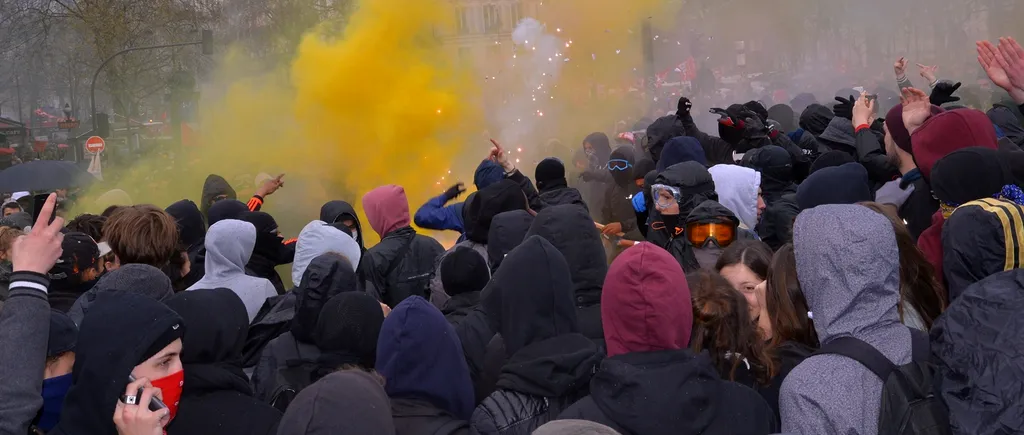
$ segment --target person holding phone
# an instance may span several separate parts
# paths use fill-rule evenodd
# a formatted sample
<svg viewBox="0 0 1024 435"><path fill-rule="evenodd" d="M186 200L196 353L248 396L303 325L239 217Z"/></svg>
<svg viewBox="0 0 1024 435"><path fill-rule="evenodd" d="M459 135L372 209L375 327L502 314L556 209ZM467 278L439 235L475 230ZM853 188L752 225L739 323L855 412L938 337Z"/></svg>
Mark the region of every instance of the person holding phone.
<svg viewBox="0 0 1024 435"><path fill-rule="evenodd" d="M156 299L126 291L113 291L100 294L81 322L73 374L73 383L66 396L59 423L49 434L116 433L123 435L162 434L164 428L176 415L183 385L184 373L180 357L185 326L178 314Z"/></svg>

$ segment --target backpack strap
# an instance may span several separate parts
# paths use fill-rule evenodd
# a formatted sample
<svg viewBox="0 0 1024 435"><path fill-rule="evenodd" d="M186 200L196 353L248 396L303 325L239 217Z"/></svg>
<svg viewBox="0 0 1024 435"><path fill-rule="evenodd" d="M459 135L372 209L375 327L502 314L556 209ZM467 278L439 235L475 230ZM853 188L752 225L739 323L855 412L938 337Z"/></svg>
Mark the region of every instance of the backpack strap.
<svg viewBox="0 0 1024 435"><path fill-rule="evenodd" d="M912 361L917 362L928 362L930 358L930 342L928 334L923 331L918 330L914 328L908 328L911 334L912 352Z"/></svg>
<svg viewBox="0 0 1024 435"><path fill-rule="evenodd" d="M404 259L411 250L413 242L417 235L413 235L403 246L398 252L398 255L395 256L384 275L385 281L389 275L402 263Z"/></svg>
<svg viewBox="0 0 1024 435"><path fill-rule="evenodd" d="M840 337L827 343L812 355L829 354L841 355L854 360L870 370L884 382L888 379L889 375L898 368L880 352L872 346L860 340L853 337Z"/></svg>

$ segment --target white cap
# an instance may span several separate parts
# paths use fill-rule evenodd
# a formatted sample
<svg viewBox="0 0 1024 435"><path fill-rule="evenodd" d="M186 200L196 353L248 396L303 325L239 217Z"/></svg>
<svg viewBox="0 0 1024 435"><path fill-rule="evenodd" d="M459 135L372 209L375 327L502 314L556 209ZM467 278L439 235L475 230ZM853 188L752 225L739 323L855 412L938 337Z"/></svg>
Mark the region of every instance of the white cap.
<svg viewBox="0 0 1024 435"><path fill-rule="evenodd" d="M26 191L22 191L20 192L16 192L12 194L11 199L12 201L16 201L20 199L21 198L26 197L30 195L30 193Z"/></svg>

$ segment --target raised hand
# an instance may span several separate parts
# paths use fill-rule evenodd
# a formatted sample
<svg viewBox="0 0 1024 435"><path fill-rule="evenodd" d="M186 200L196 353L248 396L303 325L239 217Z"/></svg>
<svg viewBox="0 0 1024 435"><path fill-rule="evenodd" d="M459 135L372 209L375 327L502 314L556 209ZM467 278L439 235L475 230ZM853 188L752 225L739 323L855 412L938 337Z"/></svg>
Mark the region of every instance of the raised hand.
<svg viewBox="0 0 1024 435"><path fill-rule="evenodd" d="M852 120L854 102L856 101L853 95L850 95L848 99L841 97L835 97L835 99L839 104L835 105L833 109L834 113L836 116Z"/></svg>
<svg viewBox="0 0 1024 435"><path fill-rule="evenodd" d="M502 166L506 173L512 172L515 168L509 161L504 149L501 144L494 139L490 139L491 143L493 144L493 148L491 150L491 159L497 163Z"/></svg>
<svg viewBox="0 0 1024 435"><path fill-rule="evenodd" d="M900 57L894 64L894 70L897 77L904 77L906 72L906 68L908 63L905 57Z"/></svg>
<svg viewBox="0 0 1024 435"><path fill-rule="evenodd" d="M998 49L1001 58L1005 60L1005 64L1001 64L1012 86L1017 89L1024 90L1024 48L1011 37L1000 38Z"/></svg>
<svg viewBox="0 0 1024 435"><path fill-rule="evenodd" d="M924 123L931 116L931 105L928 95L922 91L915 88L904 88L902 91L901 101L903 109L902 116L905 126L911 134Z"/></svg>
<svg viewBox="0 0 1024 435"><path fill-rule="evenodd" d="M852 111L852 121L854 128L855 128L861 125L870 124L876 115L876 105L877 101L873 99L869 99L867 92L862 92L860 97L855 104Z"/></svg>
<svg viewBox="0 0 1024 435"><path fill-rule="evenodd" d="M1010 63L994 45L988 41L977 41L978 60L992 82L1009 93L1017 104L1024 104L1024 89L1016 87L1011 80L1009 74L1008 70L1012 70L1016 71L1017 67L1011 67ZM1014 45L1007 45L1008 48L1013 48ZM1016 48L1012 50L1016 53Z"/></svg>
<svg viewBox="0 0 1024 435"><path fill-rule="evenodd" d="M48 197L35 223L28 234L21 236L15 240L11 250L11 260L14 272L23 271L45 274L53 267L62 253L62 243L64 236L60 231L64 224L63 218L57 217L50 221L55 211L57 194L52 192Z"/></svg>
<svg viewBox="0 0 1024 435"><path fill-rule="evenodd" d="M960 98L952 95L961 87L961 82L954 83L947 81L943 81L936 84L930 97L931 104L938 106L940 106L945 103L960 101Z"/></svg>
<svg viewBox="0 0 1024 435"><path fill-rule="evenodd" d="M918 66L920 75L927 80L928 80L929 84L934 83L938 80L936 76L939 68L938 66L931 66L925 65L918 63L917 66Z"/></svg>

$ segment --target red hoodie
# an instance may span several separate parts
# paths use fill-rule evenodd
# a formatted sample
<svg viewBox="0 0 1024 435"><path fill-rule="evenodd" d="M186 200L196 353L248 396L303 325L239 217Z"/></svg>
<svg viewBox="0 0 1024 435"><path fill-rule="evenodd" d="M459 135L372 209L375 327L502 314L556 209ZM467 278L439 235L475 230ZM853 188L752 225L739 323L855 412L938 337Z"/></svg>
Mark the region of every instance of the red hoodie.
<svg viewBox="0 0 1024 435"><path fill-rule="evenodd" d="M601 311L605 337L609 357L634 352L645 352L684 349L688 347L693 321L691 294L681 266L667 251L653 244L645 242L628 249L611 264L602 289Z"/></svg>
<svg viewBox="0 0 1024 435"><path fill-rule="evenodd" d="M365 213L372 229L382 238L393 231L410 225L410 218L408 201L403 187L396 185L385 185L374 189L364 195L362 202Z"/></svg>

